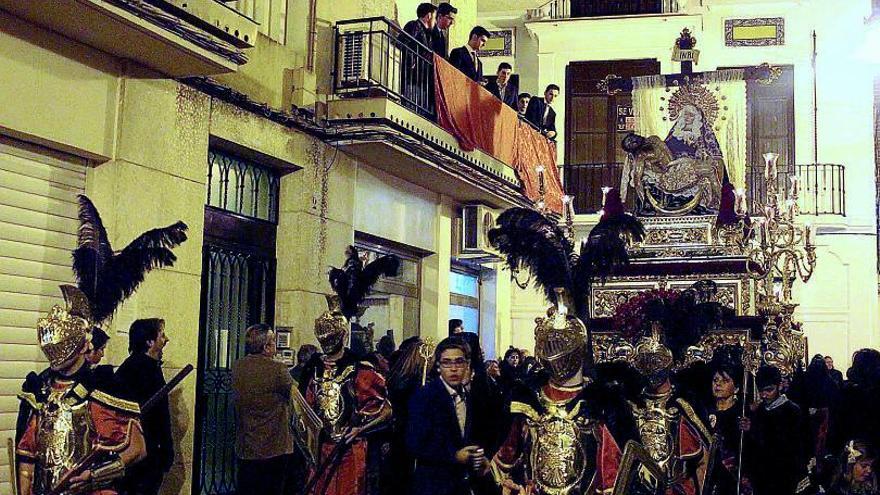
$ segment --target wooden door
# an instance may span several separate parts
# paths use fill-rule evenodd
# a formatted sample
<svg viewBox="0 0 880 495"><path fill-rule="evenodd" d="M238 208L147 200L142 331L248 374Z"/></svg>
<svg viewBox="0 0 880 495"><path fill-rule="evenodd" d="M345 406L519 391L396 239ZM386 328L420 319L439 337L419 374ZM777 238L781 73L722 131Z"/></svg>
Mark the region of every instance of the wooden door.
<svg viewBox="0 0 880 495"><path fill-rule="evenodd" d="M625 78L656 74L660 73L660 63L655 59L634 60L575 62L569 65L566 72L566 105L565 180L567 193L575 196L575 210L579 213L595 211L601 208L601 188L605 186L618 187L624 154L619 142L632 127L632 93L626 92L610 95L598 89L598 83L611 74Z"/></svg>

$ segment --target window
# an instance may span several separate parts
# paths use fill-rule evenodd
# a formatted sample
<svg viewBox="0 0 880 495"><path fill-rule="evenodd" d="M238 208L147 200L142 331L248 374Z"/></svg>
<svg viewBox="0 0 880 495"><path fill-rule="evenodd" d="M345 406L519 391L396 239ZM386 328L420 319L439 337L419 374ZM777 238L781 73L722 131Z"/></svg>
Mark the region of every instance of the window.
<svg viewBox="0 0 880 495"><path fill-rule="evenodd" d="M480 327L480 293L481 281L480 272L463 265L454 264L450 273L450 300L449 319L462 319L465 331L479 333Z"/></svg>
<svg viewBox="0 0 880 495"><path fill-rule="evenodd" d="M251 218L277 223L279 185L279 178L271 169L218 150L210 150L208 157L209 163L208 170L207 205Z"/></svg>
<svg viewBox="0 0 880 495"><path fill-rule="evenodd" d="M259 25L259 32L265 35L271 39L281 44L285 44L286 41L285 36L287 5L288 0L237 0L229 4L233 8L242 14L256 21Z"/></svg>
<svg viewBox="0 0 880 495"><path fill-rule="evenodd" d="M409 337L419 335L420 323L420 295L421 259L425 253L366 234L356 233L355 244L365 265L381 256L391 254L397 255L401 262L398 276L391 278L380 278L363 304L367 309L352 328L352 340L358 339L368 349L374 349L380 338L391 331L396 344Z"/></svg>

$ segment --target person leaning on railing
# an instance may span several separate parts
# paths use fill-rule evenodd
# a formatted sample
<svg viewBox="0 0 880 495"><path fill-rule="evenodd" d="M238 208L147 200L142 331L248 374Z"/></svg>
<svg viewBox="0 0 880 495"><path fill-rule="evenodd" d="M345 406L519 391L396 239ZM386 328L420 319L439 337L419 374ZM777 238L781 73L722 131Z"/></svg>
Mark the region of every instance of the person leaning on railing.
<svg viewBox="0 0 880 495"><path fill-rule="evenodd" d="M481 26L476 26L471 30L467 44L461 47L452 50L449 58L449 62L469 78L480 84L484 84L482 67L482 63L479 58L478 51L483 47L490 36L490 32Z"/></svg>
<svg viewBox="0 0 880 495"><path fill-rule="evenodd" d="M554 140L557 134L555 124L556 113L551 107L552 103L559 94L560 90L559 86L555 84L551 84L546 87L543 98L531 98L526 111L525 118L538 128L548 139Z"/></svg>

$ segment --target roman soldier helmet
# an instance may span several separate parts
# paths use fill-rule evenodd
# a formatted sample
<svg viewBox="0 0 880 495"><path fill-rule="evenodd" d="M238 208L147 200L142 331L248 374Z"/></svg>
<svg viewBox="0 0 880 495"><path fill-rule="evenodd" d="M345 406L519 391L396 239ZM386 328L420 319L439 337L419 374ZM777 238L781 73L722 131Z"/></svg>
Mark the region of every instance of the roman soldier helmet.
<svg viewBox="0 0 880 495"><path fill-rule="evenodd" d="M551 379L559 384L563 383L575 375L583 366L587 350L587 329L582 321L568 313L568 306L564 301L566 297L563 289L558 289L557 304L549 309L546 318L536 318L535 339L535 355L551 372Z"/></svg>
<svg viewBox="0 0 880 495"><path fill-rule="evenodd" d="M324 354L335 354L345 343L349 327L349 321L341 311L341 305L339 297L326 295L328 310L321 314L315 321L314 332Z"/></svg>
<svg viewBox="0 0 880 495"><path fill-rule="evenodd" d="M134 292L143 279L145 273L156 267L171 266L177 259L170 250L186 240L186 224L179 222L164 228L153 229L142 234L118 253L113 250L97 209L87 196L78 195L80 223L77 246L72 254L73 262L72 266L78 285L62 285L61 290L65 302L64 306L54 305L46 316L38 320L37 329L39 346L53 368L61 366L76 356L91 339L91 328L109 320L119 305Z"/></svg>
<svg viewBox="0 0 880 495"><path fill-rule="evenodd" d="M640 338L635 347L635 354L633 358L633 367L644 376L651 376L670 369L674 363L674 359L672 351L665 345L661 342L660 325L658 322L654 322L650 334Z"/></svg>
<svg viewBox="0 0 880 495"><path fill-rule="evenodd" d="M589 330L584 323L589 317L589 299L594 280L602 280L617 267L628 262L627 247L628 242L640 242L644 234L643 226L633 217L623 212L622 204L620 208L610 208L576 250L572 240L573 232L560 227L557 221L541 212L528 208L510 208L496 219L497 226L488 233L489 242L504 258L508 267L513 273L528 270L535 286L543 291L546 298L552 305L546 318L535 319L536 355L551 372L551 381L563 383L586 365L592 365L592 344Z"/></svg>
<svg viewBox="0 0 880 495"><path fill-rule="evenodd" d="M362 316L365 310L361 305L374 284L383 276L392 277L397 275L401 263L396 255L383 255L365 265L357 249L353 246L349 246L346 251L346 261L342 268L331 268L329 275L329 282L336 295L326 296L329 309L316 318L314 332L324 354L336 354L345 343L351 319Z"/></svg>
<svg viewBox="0 0 880 495"><path fill-rule="evenodd" d="M62 365L77 355L90 340L90 330L92 326L89 302L85 294L76 287L71 285L62 285L61 288L65 303L64 307L55 304L48 314L38 320L37 326L39 346L53 368Z"/></svg>

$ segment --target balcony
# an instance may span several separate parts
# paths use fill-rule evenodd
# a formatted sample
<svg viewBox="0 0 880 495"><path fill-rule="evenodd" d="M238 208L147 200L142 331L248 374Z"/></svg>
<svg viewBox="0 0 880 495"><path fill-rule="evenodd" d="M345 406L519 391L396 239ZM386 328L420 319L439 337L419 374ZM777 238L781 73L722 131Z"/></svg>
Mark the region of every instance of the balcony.
<svg viewBox="0 0 880 495"><path fill-rule="evenodd" d="M333 83L334 97L327 106L327 123L333 134L332 138L343 150L392 175L465 203L479 202L495 208L532 205L525 193L533 190L520 181L522 175L508 156L499 157L497 146L477 147L468 152L442 121L435 102L446 95L439 81L444 80L437 71L448 74L451 67L441 59L435 63L434 54L387 19L379 17L337 22ZM489 105L500 102L470 80L464 82L467 95L457 95L464 99L473 98ZM504 118L506 123L517 122L514 111L508 108L501 109L492 106L498 119ZM485 126L491 139L492 127L501 124L487 120L476 124ZM510 129L520 135L523 129ZM465 77L456 71L454 77Z"/></svg>
<svg viewBox="0 0 880 495"><path fill-rule="evenodd" d="M804 164L806 165L778 166L778 191L789 191L791 175L797 175L800 189L798 203L802 215L846 215L845 204L845 166L836 164ZM575 197L574 204L575 212L579 214L590 214L595 213L602 208L602 186L619 187L623 167L619 162L609 164L568 164L563 166L564 183L567 193ZM758 211L757 205L765 195L764 173L763 168L751 167L746 171L746 196L751 216L761 216L763 212ZM626 207L631 210L634 195L630 194L627 199Z"/></svg>
<svg viewBox="0 0 880 495"><path fill-rule="evenodd" d="M241 49L251 47L256 39L257 23L215 0L0 0L0 9L31 23L60 34L70 39L124 59L131 60L170 77L201 76L233 72L248 60Z"/></svg>
<svg viewBox="0 0 880 495"><path fill-rule="evenodd" d="M672 14L679 13L681 9L680 0L552 0L536 8L529 9L526 14L526 19L530 21L619 16L654 15L661 14Z"/></svg>

